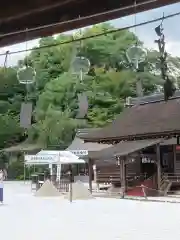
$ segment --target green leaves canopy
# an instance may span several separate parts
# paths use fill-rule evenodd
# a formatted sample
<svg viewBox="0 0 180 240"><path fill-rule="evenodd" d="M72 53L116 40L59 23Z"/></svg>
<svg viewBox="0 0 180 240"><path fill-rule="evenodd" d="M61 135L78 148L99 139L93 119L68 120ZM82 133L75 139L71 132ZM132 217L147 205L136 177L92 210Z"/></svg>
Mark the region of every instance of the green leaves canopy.
<svg viewBox="0 0 180 240"><path fill-rule="evenodd" d="M144 94L149 94L157 90L157 85L162 85L161 79L153 74L158 71L156 64L158 53L155 51L148 52L148 60L151 66L147 65L143 73L136 73L120 64L122 61L126 62L125 53L127 48L139 40L131 31L123 31L105 35L83 41L82 48L78 52L76 43L58 45L58 43L72 39L72 35L62 34L55 38L53 37L44 38L39 41L39 46L44 48L37 50L32 51L28 57L19 63L17 67L27 62L35 68L37 73L36 83L31 89L29 96L34 104L33 123L32 127L28 132L28 140L31 142L39 142L48 146L67 146L72 140L77 128L82 126L95 127L102 127L112 120L123 110L125 98L131 96L136 96L136 82L139 77L142 81ZM23 100L26 93L23 85L19 85L16 76L16 69L10 68L5 69L0 68L0 145L2 148L6 146L11 142L13 144L24 139L26 132L19 128L19 119L20 105ZM83 83L80 83L79 79L70 73L71 65L72 60L78 55L82 55L91 61L91 68L89 73L84 79ZM82 121L75 119L77 113L78 103L78 94L83 91L87 93L89 104L89 109L86 121ZM83 35L88 36L114 29L114 27L108 24L100 24L84 30ZM171 57L171 61L175 66L179 66L179 60ZM54 45L54 47L45 48L48 45Z"/></svg>

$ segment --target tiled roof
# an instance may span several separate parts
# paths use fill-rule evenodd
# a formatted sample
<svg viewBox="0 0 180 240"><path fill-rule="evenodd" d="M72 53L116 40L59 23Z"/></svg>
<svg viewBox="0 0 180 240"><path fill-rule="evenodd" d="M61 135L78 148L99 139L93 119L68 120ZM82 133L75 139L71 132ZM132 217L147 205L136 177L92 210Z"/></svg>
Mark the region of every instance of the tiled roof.
<svg viewBox="0 0 180 240"><path fill-rule="evenodd" d="M102 150L102 149L111 147L112 145L105 144L101 144L94 142L91 143L91 142L84 143L84 139L83 141L80 137L83 137L85 133L86 134L100 129L88 128L84 128L86 129L79 129L78 128L77 133L74 139L70 145L66 150L71 151L83 151L94 152Z"/></svg>
<svg viewBox="0 0 180 240"><path fill-rule="evenodd" d="M83 139L83 136L89 133L100 130L102 128L83 128L81 129L77 129L76 136L77 137L81 138L82 137Z"/></svg>
<svg viewBox="0 0 180 240"><path fill-rule="evenodd" d="M180 98L176 98L170 100L166 102L164 101L160 101L149 103L136 105L130 108L126 108L112 123L102 129L95 131L89 133L83 136L83 139L89 141L93 141L113 139L129 139L134 137L143 136L152 136L162 134L168 134L172 133L176 134L180 134Z"/></svg>
<svg viewBox="0 0 180 240"><path fill-rule="evenodd" d="M141 97L137 97L133 98L131 97L129 98L130 104L130 105L134 105L141 104L150 103L159 101L163 101L164 99L164 94L162 93L154 93L154 94L146 96ZM180 91L178 91L180 90L176 91L174 95L171 99L174 98L179 98L180 96Z"/></svg>
<svg viewBox="0 0 180 240"><path fill-rule="evenodd" d="M71 144L66 150L70 151L77 150L85 150L94 152L95 151L99 151L105 148L108 148L113 145L103 144L101 144L93 142L91 143L92 142L83 143L85 142L81 139L77 137L75 137L75 138Z"/></svg>
<svg viewBox="0 0 180 240"><path fill-rule="evenodd" d="M17 145L6 148L0 150L0 152L10 152L8 153L13 152L11 153L16 152L37 152L43 148L43 146L41 145L35 144L31 144L26 142L22 142L24 143L21 143Z"/></svg>
<svg viewBox="0 0 180 240"><path fill-rule="evenodd" d="M121 157L126 156L141 150L157 144L164 140L162 139L150 139L148 140L129 141L127 141L121 142L112 146L108 148L102 149L101 151L95 152L90 153L89 156L92 159L96 160L100 160L104 161L107 159L109 159L111 161L116 161L115 156L117 156Z"/></svg>

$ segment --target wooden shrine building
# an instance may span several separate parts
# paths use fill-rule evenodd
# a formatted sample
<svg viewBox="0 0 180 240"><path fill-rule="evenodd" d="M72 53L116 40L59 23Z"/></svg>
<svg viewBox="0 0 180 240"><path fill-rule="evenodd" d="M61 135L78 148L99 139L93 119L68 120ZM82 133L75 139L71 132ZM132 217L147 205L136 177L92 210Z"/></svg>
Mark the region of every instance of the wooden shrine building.
<svg viewBox="0 0 180 240"><path fill-rule="evenodd" d="M154 187L160 190L164 186L171 181L173 188L180 187L179 183L180 177L180 147L178 143L180 132L180 94L178 91L175 96L166 102L163 99L163 94L157 94L153 96L131 99L129 106L110 124L102 129L92 131L82 136L85 142L104 144L111 144L112 146L89 154L89 158L98 164L99 163L106 162L106 175L108 174L113 176L113 171L117 173L118 168L119 183L126 189L128 186L128 181L132 183L132 175L134 180L135 179L142 175L146 175L145 179L154 178ZM114 166L114 170L112 171L110 166Z"/></svg>

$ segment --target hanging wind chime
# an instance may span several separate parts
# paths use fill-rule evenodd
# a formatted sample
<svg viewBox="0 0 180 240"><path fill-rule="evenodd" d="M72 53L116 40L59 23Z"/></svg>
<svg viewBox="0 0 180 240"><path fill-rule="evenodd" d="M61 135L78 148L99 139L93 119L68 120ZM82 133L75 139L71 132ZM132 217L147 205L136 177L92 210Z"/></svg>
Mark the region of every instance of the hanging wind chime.
<svg viewBox="0 0 180 240"><path fill-rule="evenodd" d="M76 76L82 86L82 90L81 91L78 95L78 112L76 116L77 119L83 119L86 117L88 110L88 99L86 94L83 90L83 82L85 75L87 75L90 69L90 63L89 59L85 58L81 53L82 47L82 42L81 40L75 45L76 53L75 57L73 60L71 64L71 70L72 74ZM82 38L82 34L81 29L75 36L74 34L74 40L75 38L79 39Z"/></svg>
<svg viewBox="0 0 180 240"><path fill-rule="evenodd" d="M27 51L27 40L28 42L27 35L27 30L26 33L26 51L25 66L22 67L17 70L17 78L20 84L22 84L26 86L26 92L25 101L21 103L20 120L20 126L23 128L27 129L31 127L32 112L33 110L32 102L28 99L29 86L35 82L36 76L36 72L34 68L28 65L28 61L27 56L28 58Z"/></svg>
<svg viewBox="0 0 180 240"><path fill-rule="evenodd" d="M129 63L129 66L134 70L132 71L139 72L144 72L144 63L146 60L147 55L147 51L143 46L138 43L137 38L136 41L136 43L128 48L126 52L126 56ZM138 96L142 96L143 94L142 83L140 78L137 78L136 87L137 94ZM134 33L136 39L136 25L137 24L136 17L137 13L136 8L136 0L134 3L134 17L135 33Z"/></svg>
<svg viewBox="0 0 180 240"><path fill-rule="evenodd" d="M157 42L160 55L159 59L160 65L161 74L162 78L165 82L164 83L164 100L166 101L171 97L173 96L176 90L176 89L171 79L169 78L168 73L168 68L167 57L168 55L165 49L165 36L163 32L163 26L164 14L162 20L161 24L156 27L155 30L156 33L159 38L160 39L156 40L155 41L156 44Z"/></svg>
<svg viewBox="0 0 180 240"><path fill-rule="evenodd" d="M128 48L126 52L126 56L128 60L128 61L133 69L134 70L138 72L138 71L142 69L138 68L140 67L140 63L144 62L145 61L147 56L147 52L145 48L143 48L143 46L139 44L139 42L135 39L136 43ZM134 32L135 38L136 38L136 30L137 18L136 1L134 3L134 23L135 27L134 28Z"/></svg>

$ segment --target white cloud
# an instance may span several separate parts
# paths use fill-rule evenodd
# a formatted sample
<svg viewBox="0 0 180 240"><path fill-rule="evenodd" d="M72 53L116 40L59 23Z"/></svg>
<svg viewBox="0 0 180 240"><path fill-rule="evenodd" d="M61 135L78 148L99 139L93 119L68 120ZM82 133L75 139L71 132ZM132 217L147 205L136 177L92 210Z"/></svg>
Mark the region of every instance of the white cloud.
<svg viewBox="0 0 180 240"><path fill-rule="evenodd" d="M180 42L178 41L169 41L171 42L167 42L166 47L167 52L173 55L174 56L180 57Z"/></svg>
<svg viewBox="0 0 180 240"><path fill-rule="evenodd" d="M0 54L7 54L5 53L8 51L13 53L14 52L15 52L28 49L28 48L32 48L38 45L38 39L35 40L29 41L28 40L27 45L25 42L9 46L1 48L0 49ZM8 54L7 61L7 66L15 65L17 62L25 57L27 53L25 52L21 52L23 53ZM4 65L5 57L5 55L4 56L0 56L0 65Z"/></svg>

